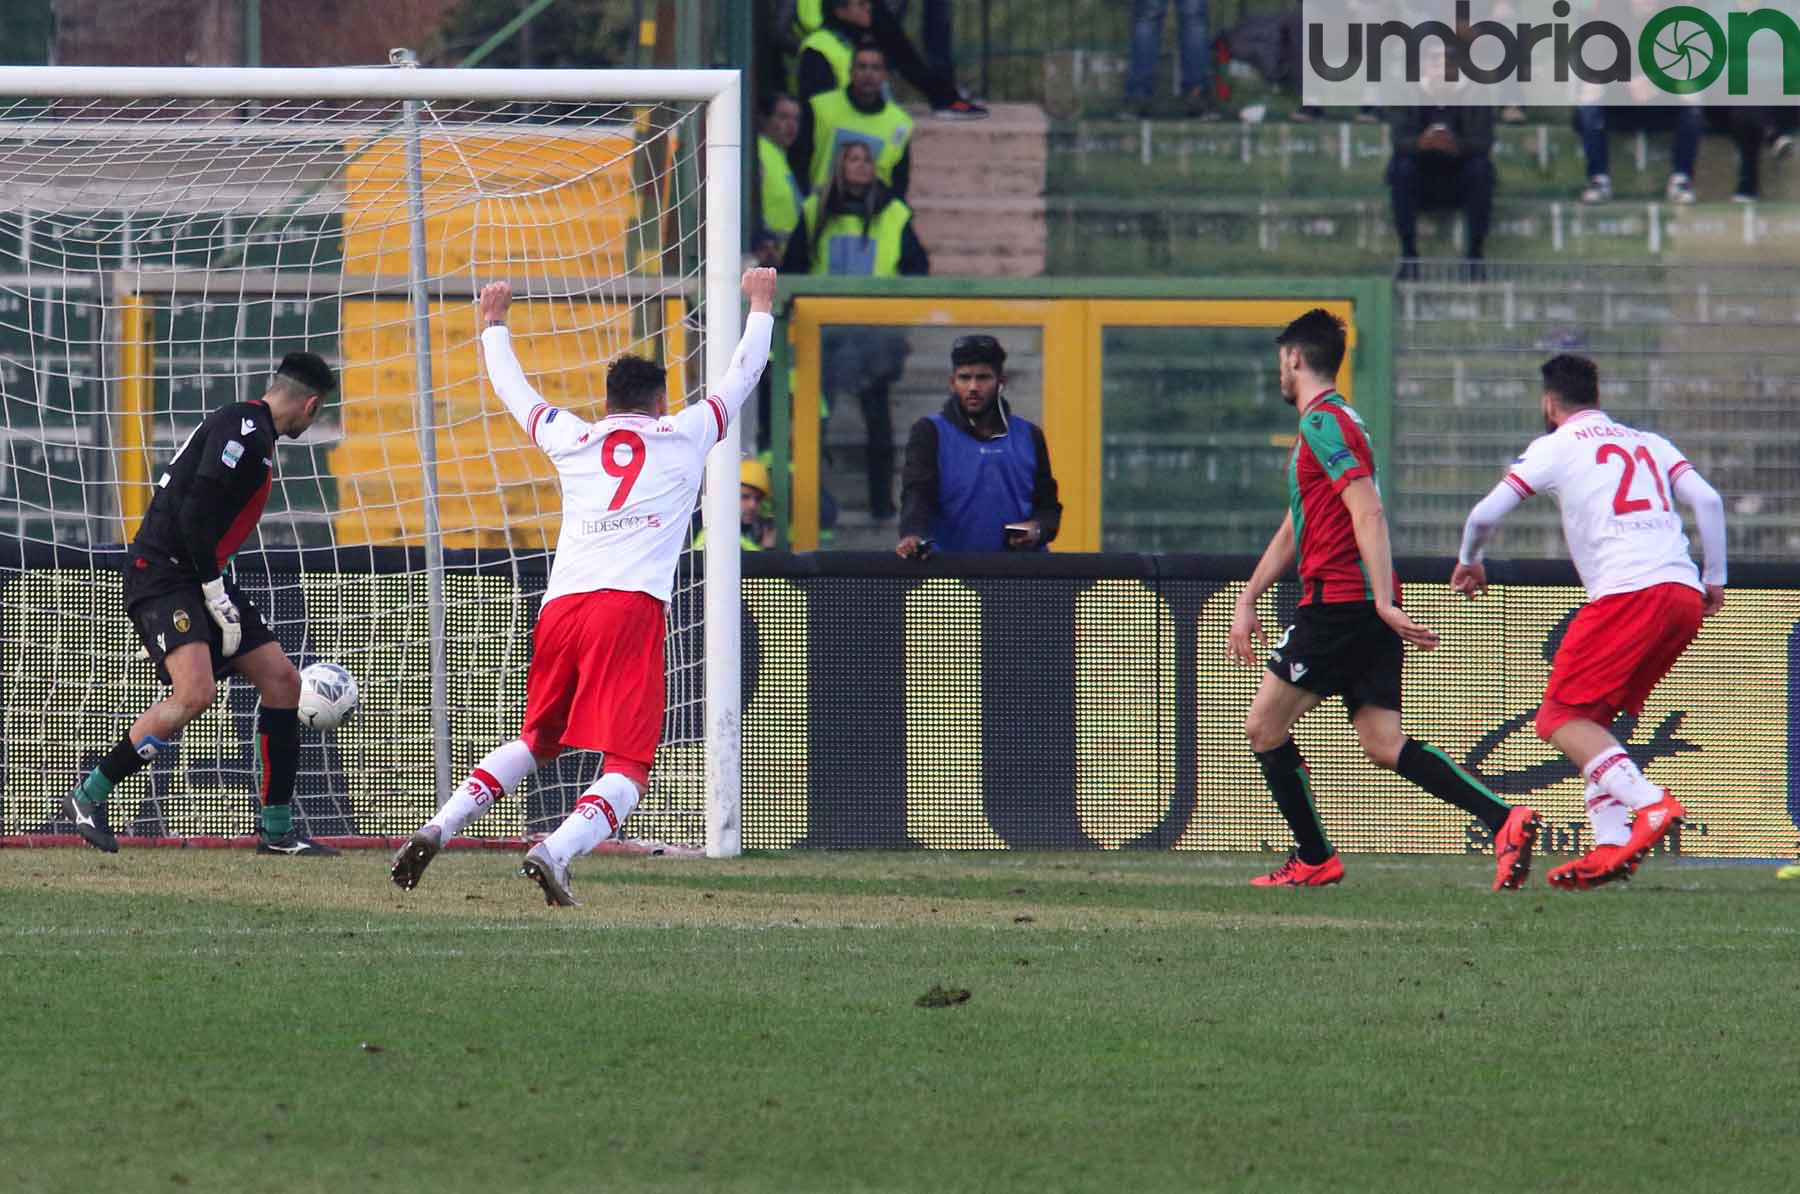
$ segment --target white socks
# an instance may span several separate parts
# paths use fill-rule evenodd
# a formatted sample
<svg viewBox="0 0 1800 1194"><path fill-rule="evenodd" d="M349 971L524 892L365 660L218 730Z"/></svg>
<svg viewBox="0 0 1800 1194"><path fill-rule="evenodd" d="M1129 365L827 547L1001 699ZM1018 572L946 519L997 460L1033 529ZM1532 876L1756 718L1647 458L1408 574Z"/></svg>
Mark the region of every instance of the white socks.
<svg viewBox="0 0 1800 1194"><path fill-rule="evenodd" d="M640 799L638 788L632 780L618 773L606 773L589 788L578 801L575 810L556 831L543 842L544 847L558 867L567 867L571 860L589 852L618 830Z"/></svg>
<svg viewBox="0 0 1800 1194"><path fill-rule="evenodd" d="M1663 791L1648 781L1622 747L1615 746L1592 759L1584 769L1584 775L1590 787L1597 787L1618 802L1633 810L1657 803L1665 797Z"/></svg>
<svg viewBox="0 0 1800 1194"><path fill-rule="evenodd" d="M1586 805L1589 818L1593 828L1596 845L1624 846L1628 840L1630 815L1627 807L1607 794L1601 789L1590 783L1586 790Z"/></svg>
<svg viewBox="0 0 1800 1194"><path fill-rule="evenodd" d="M509 791L513 791L537 766L529 748L518 738L493 750L474 769L427 825L440 829L441 840L446 842L471 821L482 815L493 802Z"/></svg>

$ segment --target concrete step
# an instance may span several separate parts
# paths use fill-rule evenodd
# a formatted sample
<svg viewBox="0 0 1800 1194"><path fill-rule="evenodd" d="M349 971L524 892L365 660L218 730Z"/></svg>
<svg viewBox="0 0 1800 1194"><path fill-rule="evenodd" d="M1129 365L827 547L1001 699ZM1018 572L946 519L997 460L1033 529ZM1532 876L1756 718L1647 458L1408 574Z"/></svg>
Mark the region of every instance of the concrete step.
<svg viewBox="0 0 1800 1194"><path fill-rule="evenodd" d="M1212 199L1134 198L1094 195L1052 197L1046 204L1050 238L1049 272L1054 275L1172 275L1282 271L1321 273L1391 269L1398 252L1387 197L1379 192L1365 198ZM1530 263L1578 260L1649 264L1800 263L1800 203L1707 204L1681 208L1658 201L1622 201L1590 206L1567 200L1515 199L1503 195L1496 206L1486 254L1491 260ZM1455 212L1428 212L1420 220L1420 250L1426 256L1456 257L1462 254L1462 220Z"/></svg>
<svg viewBox="0 0 1800 1194"><path fill-rule="evenodd" d="M914 227L932 258L932 273L951 276L1035 276L1044 273L1048 240L1042 197L1046 186L1048 120L1034 104L994 104L986 121L950 121L916 111L909 202L916 214Z"/></svg>
<svg viewBox="0 0 1800 1194"><path fill-rule="evenodd" d="M1049 193L1062 194L1301 197L1331 194L1380 193L1393 146L1388 125L1335 121L1306 124L1110 119L1058 121L1049 128ZM1575 199L1587 179L1581 144L1565 113L1561 119L1497 128L1493 157L1505 197ZM1619 131L1613 135L1609 168L1616 196L1622 199L1661 199L1669 172L1669 134ZM1695 183L1702 201L1728 201L1736 182L1737 153L1729 137L1711 133L1703 138ZM1800 201L1800 167L1764 157L1763 198L1774 201Z"/></svg>

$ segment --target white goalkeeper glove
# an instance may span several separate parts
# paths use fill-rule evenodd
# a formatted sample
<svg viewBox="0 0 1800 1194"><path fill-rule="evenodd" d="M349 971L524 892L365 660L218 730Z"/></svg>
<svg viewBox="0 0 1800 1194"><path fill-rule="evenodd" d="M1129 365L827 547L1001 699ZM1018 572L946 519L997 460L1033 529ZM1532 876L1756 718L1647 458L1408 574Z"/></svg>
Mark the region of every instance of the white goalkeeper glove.
<svg viewBox="0 0 1800 1194"><path fill-rule="evenodd" d="M240 645L242 628L239 610L225 591L222 577L204 583L202 587L208 613L222 632L222 656L229 657L236 653Z"/></svg>

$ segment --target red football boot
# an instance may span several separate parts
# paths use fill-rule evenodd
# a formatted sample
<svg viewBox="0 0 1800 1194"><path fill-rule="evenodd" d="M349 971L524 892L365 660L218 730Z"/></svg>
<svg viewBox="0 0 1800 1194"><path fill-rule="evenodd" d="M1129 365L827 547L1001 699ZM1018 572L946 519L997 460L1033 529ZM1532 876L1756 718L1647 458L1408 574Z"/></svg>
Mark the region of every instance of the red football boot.
<svg viewBox="0 0 1800 1194"><path fill-rule="evenodd" d="M1336 884L1344 878L1345 870L1339 858L1335 853L1320 864L1306 864L1296 853L1290 855L1286 862L1268 875L1253 878L1250 882L1252 886L1267 887L1315 887Z"/></svg>
<svg viewBox="0 0 1800 1194"><path fill-rule="evenodd" d="M1567 890L1587 890L1616 881L1629 879L1637 865L1636 857L1624 845L1600 845L1579 857L1550 871L1546 879L1551 885Z"/></svg>
<svg viewBox="0 0 1800 1194"><path fill-rule="evenodd" d="M1542 826L1541 818L1529 807L1517 806L1512 808L1506 821L1495 837L1496 874L1492 891L1519 889L1528 877L1534 846Z"/></svg>
<svg viewBox="0 0 1800 1194"><path fill-rule="evenodd" d="M1634 864L1641 861L1675 826L1685 821L1686 809L1665 789L1663 799L1638 810L1632 822L1630 837L1626 847L1633 855Z"/></svg>

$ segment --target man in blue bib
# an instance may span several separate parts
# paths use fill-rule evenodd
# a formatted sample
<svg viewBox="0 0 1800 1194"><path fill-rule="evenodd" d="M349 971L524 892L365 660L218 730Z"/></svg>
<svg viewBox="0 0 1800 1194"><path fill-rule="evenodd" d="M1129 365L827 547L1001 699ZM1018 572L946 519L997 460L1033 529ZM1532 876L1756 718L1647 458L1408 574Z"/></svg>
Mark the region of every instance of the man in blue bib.
<svg viewBox="0 0 1800 1194"><path fill-rule="evenodd" d="M1006 352L992 335L969 335L955 341L951 355L950 395L939 413L917 420L910 432L903 471L899 544L895 549L902 558L924 558L933 552L1042 551L1057 534L1062 509L1044 435L1038 426L1012 413L1004 398Z"/></svg>

